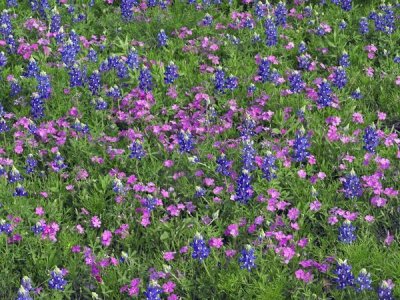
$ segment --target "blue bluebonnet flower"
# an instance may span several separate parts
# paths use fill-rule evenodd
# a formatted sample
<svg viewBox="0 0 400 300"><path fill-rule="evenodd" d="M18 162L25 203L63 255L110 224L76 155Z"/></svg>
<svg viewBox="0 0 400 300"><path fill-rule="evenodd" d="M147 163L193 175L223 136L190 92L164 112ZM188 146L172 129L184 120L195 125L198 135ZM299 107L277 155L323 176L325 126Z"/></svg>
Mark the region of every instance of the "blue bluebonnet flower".
<svg viewBox="0 0 400 300"><path fill-rule="evenodd" d="M271 181L273 179L277 177L276 172L277 168L276 163L276 157L272 155L272 154L269 150L263 160L262 168L263 178L267 179L267 181Z"/></svg>
<svg viewBox="0 0 400 300"><path fill-rule="evenodd" d="M164 80L165 84L170 84L174 83L177 78L179 77L178 70L177 66L172 62L171 61L167 67L166 67L164 75Z"/></svg>
<svg viewBox="0 0 400 300"><path fill-rule="evenodd" d="M201 235L202 234L196 233L193 240L190 244L191 245L193 249L192 256L193 259L197 259L198 261L202 261L208 257L210 253L210 249L206 244L206 243Z"/></svg>
<svg viewBox="0 0 400 300"><path fill-rule="evenodd" d="M258 2L255 6L254 10L254 14L257 18L259 20L263 18L264 18L265 14L264 7L265 7L263 3L262 2Z"/></svg>
<svg viewBox="0 0 400 300"><path fill-rule="evenodd" d="M92 95L98 95L100 91L101 87L101 75L98 70L94 70L93 72L88 79L88 89L91 91Z"/></svg>
<svg viewBox="0 0 400 300"><path fill-rule="evenodd" d="M189 131L185 132L182 130L178 133L178 137L179 149L180 153L185 153L183 152L190 153L194 148L195 143L192 135Z"/></svg>
<svg viewBox="0 0 400 300"><path fill-rule="evenodd" d="M13 231L11 224L6 222L5 220L0 220L0 233L5 233L7 235L11 235Z"/></svg>
<svg viewBox="0 0 400 300"><path fill-rule="evenodd" d="M260 76L263 83L270 81L271 70L270 69L270 63L267 58L262 58L258 69L258 76Z"/></svg>
<svg viewBox="0 0 400 300"><path fill-rule="evenodd" d="M10 97L14 97L18 95L19 95L22 90L22 89L17 79L14 78L9 82L10 86L10 94L9 92Z"/></svg>
<svg viewBox="0 0 400 300"><path fill-rule="evenodd" d="M285 26L287 21L286 22L287 14L288 12L285 4L281 1L277 4L277 5L274 12L275 16L275 24L278 26Z"/></svg>
<svg viewBox="0 0 400 300"><path fill-rule="evenodd" d="M16 40L13 35L9 35L6 39L7 49L8 53L13 54L15 54L17 52L18 44Z"/></svg>
<svg viewBox="0 0 400 300"><path fill-rule="evenodd" d="M126 22L128 22L132 20L133 18L133 7L138 4L138 1L136 0L122 0L121 3L120 7L121 9L121 13L122 19Z"/></svg>
<svg viewBox="0 0 400 300"><path fill-rule="evenodd" d="M96 51L97 50L91 49L90 49L87 55L87 59L92 62L97 62L98 60L98 55Z"/></svg>
<svg viewBox="0 0 400 300"><path fill-rule="evenodd" d="M292 157L295 162L304 162L310 154L308 150L311 146L307 134L305 134L304 129L300 129L302 130L297 131L295 135L295 140L293 146L293 152Z"/></svg>
<svg viewBox="0 0 400 300"><path fill-rule="evenodd" d="M33 299L30 295L30 294L29 290L26 289L21 285L19 289L18 290L17 296L16 300L33 300Z"/></svg>
<svg viewBox="0 0 400 300"><path fill-rule="evenodd" d="M356 239L357 238L355 233L356 229L356 227L352 225L350 221L347 220L339 227L338 232L338 240L343 243L348 244L349 244L353 243Z"/></svg>
<svg viewBox="0 0 400 300"><path fill-rule="evenodd" d="M8 173L8 181L9 183L13 183L21 181L23 181L23 177L22 176L16 167L13 165L11 169Z"/></svg>
<svg viewBox="0 0 400 300"><path fill-rule="evenodd" d="M14 191L13 196L18 197L24 197L28 196L28 194L25 189L24 187L19 184L18 184L16 188L15 189L15 193Z"/></svg>
<svg viewBox="0 0 400 300"><path fill-rule="evenodd" d="M121 91L117 85L115 85L109 89L106 93L106 94L108 97L112 97L115 100L121 97L122 95Z"/></svg>
<svg viewBox="0 0 400 300"><path fill-rule="evenodd" d="M237 88L238 84L238 78L231 74L231 75L226 78L225 83L225 88L232 91L233 90Z"/></svg>
<svg viewBox="0 0 400 300"><path fill-rule="evenodd" d="M28 276L24 276L21 280L21 286L23 286L26 290L30 291L33 290L32 281Z"/></svg>
<svg viewBox="0 0 400 300"><path fill-rule="evenodd" d="M33 156L32 154L29 154L26 159L26 164L25 169L27 174L30 174L34 172L37 166L37 161Z"/></svg>
<svg viewBox="0 0 400 300"><path fill-rule="evenodd" d="M256 86L252 83L248 86L247 90L247 94L248 96L252 96L257 89Z"/></svg>
<svg viewBox="0 0 400 300"><path fill-rule="evenodd" d="M214 75L214 82L215 90L218 92L223 93L225 89L226 80L225 79L225 73L222 68L223 67L218 67L215 72Z"/></svg>
<svg viewBox="0 0 400 300"><path fill-rule="evenodd" d="M244 249L242 249L241 254L238 260L240 264L240 268L242 269L246 269L250 272L252 269L256 267L255 260L256 260L255 251L250 245L246 245Z"/></svg>
<svg viewBox="0 0 400 300"><path fill-rule="evenodd" d="M349 286L349 287L353 287L355 283L354 280L354 276L351 271L352 267L348 264L346 260L344 261L338 260L336 268L333 272L336 276L333 280L336 284L338 289L343 289Z"/></svg>
<svg viewBox="0 0 400 300"><path fill-rule="evenodd" d="M346 199L354 199L359 198L362 196L363 192L360 179L352 169L350 173L351 174L346 175L343 181L343 189L344 195Z"/></svg>
<svg viewBox="0 0 400 300"><path fill-rule="evenodd" d="M355 283L356 283L356 290L357 292L361 292L367 290L371 290L373 289L371 285L372 283L370 272L369 274L366 270L367 269L361 269Z"/></svg>
<svg viewBox="0 0 400 300"><path fill-rule="evenodd" d="M340 3L341 8L345 11L350 11L352 8L352 0L341 0Z"/></svg>
<svg viewBox="0 0 400 300"><path fill-rule="evenodd" d="M13 34L13 27L11 22L11 18L7 10L3 10L1 14L0 15L0 34L2 34L3 38L7 38L9 36Z"/></svg>
<svg viewBox="0 0 400 300"><path fill-rule="evenodd" d="M0 52L0 68L4 67L7 63L7 56L3 53L5 52Z"/></svg>
<svg viewBox="0 0 400 300"><path fill-rule="evenodd" d="M306 43L303 41L302 40L299 44L298 49L298 53L301 54L305 53L307 50L308 49Z"/></svg>
<svg viewBox="0 0 400 300"><path fill-rule="evenodd" d="M201 23L202 26L209 26L211 25L213 21L213 17L209 14L207 13L202 20Z"/></svg>
<svg viewBox="0 0 400 300"><path fill-rule="evenodd" d="M378 299L381 300L395 300L395 298L393 295L393 291L394 285L392 281L393 280L383 280L379 287L378 288Z"/></svg>
<svg viewBox="0 0 400 300"><path fill-rule="evenodd" d="M334 72L334 78L333 82L335 86L339 89L343 89L346 86L348 78L347 80L347 76L346 71L343 67L339 66L341 67L336 68Z"/></svg>
<svg viewBox="0 0 400 300"><path fill-rule="evenodd" d="M161 295L163 291L159 285L155 281L151 281L153 282L150 282L144 294L147 300L161 300L160 294Z"/></svg>
<svg viewBox="0 0 400 300"><path fill-rule="evenodd" d="M196 192L195 190L195 197L199 198L205 196L206 192L206 191L203 187L197 186L195 188Z"/></svg>
<svg viewBox="0 0 400 300"><path fill-rule="evenodd" d="M3 133L9 131L10 128L8 126L6 122L3 117L0 117L0 133Z"/></svg>
<svg viewBox="0 0 400 300"><path fill-rule="evenodd" d="M216 160L217 164L216 171L217 172L225 176L230 176L231 174L230 169L232 162L232 161L227 160L226 156L223 152Z"/></svg>
<svg viewBox="0 0 400 300"><path fill-rule="evenodd" d="M290 91L294 93L300 93L305 87L305 83L302 79L301 73L298 71L293 71L288 77L290 87Z"/></svg>
<svg viewBox="0 0 400 300"><path fill-rule="evenodd" d="M326 107L330 105L332 103L333 99L331 93L332 95L332 91L329 83L325 78L319 86L318 92L318 95L317 104L321 106L322 107Z"/></svg>
<svg viewBox="0 0 400 300"><path fill-rule="evenodd" d="M96 110L106 110L108 107L108 103L102 98L100 97L96 99L93 99L91 103L94 105Z"/></svg>
<svg viewBox="0 0 400 300"><path fill-rule="evenodd" d="M156 206L157 202L157 199L155 198L151 195L147 195L147 196L144 201L143 206L149 210L150 211L154 210Z"/></svg>
<svg viewBox="0 0 400 300"><path fill-rule="evenodd" d="M126 63L129 68L133 70L135 70L139 68L139 56L135 48L131 48L128 53Z"/></svg>
<svg viewBox="0 0 400 300"><path fill-rule="evenodd" d="M364 144L363 148L369 152L371 153L375 153L376 151L376 149L379 144L379 137L376 131L374 126L369 126L365 128L364 134L363 136Z"/></svg>
<svg viewBox="0 0 400 300"><path fill-rule="evenodd" d="M255 135L255 131L256 124L249 114L246 114L246 116L240 128L240 135L245 139L247 139Z"/></svg>
<svg viewBox="0 0 400 300"><path fill-rule="evenodd" d="M311 6L306 6L305 8L304 6L303 13L304 17L307 18L311 18L313 13L313 10Z"/></svg>
<svg viewBox="0 0 400 300"><path fill-rule="evenodd" d="M234 200L242 204L246 204L252 199L254 192L253 188L251 184L251 176L249 171L245 169L242 169L241 173L237 180L236 194L234 198Z"/></svg>
<svg viewBox="0 0 400 300"><path fill-rule="evenodd" d="M23 74L24 77L32 78L36 78L38 75L40 71L39 67L37 63L34 58L30 58L30 59Z"/></svg>
<svg viewBox="0 0 400 300"><path fill-rule="evenodd" d="M157 36L158 44L159 47L163 47L167 45L168 39L168 38L164 30L162 29L161 29Z"/></svg>
<svg viewBox="0 0 400 300"><path fill-rule="evenodd" d="M251 172L252 171L256 169L255 162L255 158L256 152L254 148L254 142L248 138L246 136L243 140L242 159L242 168L247 170Z"/></svg>
<svg viewBox="0 0 400 300"><path fill-rule="evenodd" d="M339 28L342 30L346 29L347 28L347 24L345 20L341 20L339 24Z"/></svg>
<svg viewBox="0 0 400 300"><path fill-rule="evenodd" d="M56 172L58 172L66 168L67 168L67 166L64 162L64 159L59 152L57 152L55 157L51 164L52 169Z"/></svg>
<svg viewBox="0 0 400 300"><path fill-rule="evenodd" d="M150 7L156 7L158 3L158 0L147 0L147 6Z"/></svg>
<svg viewBox="0 0 400 300"><path fill-rule="evenodd" d="M278 31L276 26L271 16L268 16L265 21L264 25L266 38L266 44L269 48L270 47L277 45L278 41Z"/></svg>
<svg viewBox="0 0 400 300"><path fill-rule="evenodd" d="M76 87L83 86L83 75L81 70L77 64L75 64L69 68L69 72L68 73L70 78L69 83L70 81L70 86L71 88Z"/></svg>
<svg viewBox="0 0 400 300"><path fill-rule="evenodd" d="M44 228L42 223L41 222L37 222L34 226L31 227L31 231L36 235L37 235L43 232Z"/></svg>
<svg viewBox="0 0 400 300"><path fill-rule="evenodd" d="M358 87L356 90L352 92L351 97L356 100L359 100L363 98L362 93L361 95L361 91Z"/></svg>
<svg viewBox="0 0 400 300"><path fill-rule="evenodd" d="M129 156L129 158L132 158L140 160L145 156L146 156L146 152L143 148L143 146L141 142L137 140L131 144L129 148L129 149L131 152Z"/></svg>
<svg viewBox="0 0 400 300"><path fill-rule="evenodd" d="M52 10L52 13L50 27L50 32L52 33L56 33L60 31L61 27L61 16L58 11L56 7Z"/></svg>
<svg viewBox="0 0 400 300"><path fill-rule="evenodd" d="M116 69L116 73L118 77L118 78L123 79L127 79L129 76L129 70L125 63L121 60L119 60L115 68Z"/></svg>
<svg viewBox="0 0 400 300"><path fill-rule="evenodd" d="M153 86L153 78L150 70L145 66L140 70L139 81L139 86L141 90L146 91L151 91Z"/></svg>
<svg viewBox="0 0 400 300"><path fill-rule="evenodd" d="M312 61L311 56L307 53L303 53L305 54L301 54L298 58L298 68L304 70L308 71L311 65Z"/></svg>
<svg viewBox="0 0 400 300"><path fill-rule="evenodd" d="M76 47L71 39L69 39L64 43L62 48L60 52L61 52L61 58L63 63L68 67L69 67L75 64L76 61L77 51Z"/></svg>
<svg viewBox="0 0 400 300"><path fill-rule="evenodd" d="M346 68L350 66L350 62L348 53L345 51L343 51L343 52L339 59L339 65L344 68Z"/></svg>
<svg viewBox="0 0 400 300"><path fill-rule="evenodd" d="M393 59L393 62L397 64L400 64L400 56L396 55Z"/></svg>
<svg viewBox="0 0 400 300"><path fill-rule="evenodd" d="M42 71L36 78L38 83L37 90L38 93L40 98L42 99L46 99L50 98L52 89L51 85L50 78L46 73Z"/></svg>
<svg viewBox="0 0 400 300"><path fill-rule="evenodd" d="M369 33L369 28L368 19L364 17L362 17L359 22L359 30L360 34L365 35L368 33Z"/></svg>
<svg viewBox="0 0 400 300"><path fill-rule="evenodd" d="M125 192L125 187L121 180L120 179L115 177L112 184L113 190L115 193L120 194L124 194Z"/></svg>
<svg viewBox="0 0 400 300"><path fill-rule="evenodd" d="M254 22L251 18L247 17L244 23L244 27L250 29L254 29Z"/></svg>
<svg viewBox="0 0 400 300"><path fill-rule="evenodd" d="M66 285L67 285L67 281L64 278L64 276L62 272L59 268L56 267L53 271L50 272L50 280L48 281L48 285L50 289L63 291Z"/></svg>
<svg viewBox="0 0 400 300"><path fill-rule="evenodd" d="M8 0L6 1L7 3L7 7L9 8L13 7L17 7L18 5L18 1L16 0Z"/></svg>
<svg viewBox="0 0 400 300"><path fill-rule="evenodd" d="M76 119L74 123L71 126L71 128L78 132L85 134L88 134L90 130L88 125L81 122L80 120Z"/></svg>

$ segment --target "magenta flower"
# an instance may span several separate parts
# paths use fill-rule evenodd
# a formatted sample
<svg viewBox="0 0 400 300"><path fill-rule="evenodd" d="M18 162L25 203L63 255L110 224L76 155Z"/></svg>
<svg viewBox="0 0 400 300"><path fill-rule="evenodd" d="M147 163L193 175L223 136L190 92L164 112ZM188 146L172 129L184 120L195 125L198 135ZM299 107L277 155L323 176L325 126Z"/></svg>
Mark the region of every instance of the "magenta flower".
<svg viewBox="0 0 400 300"><path fill-rule="evenodd" d="M93 216L91 219L91 223L94 228L100 228L102 223L101 222L101 221L98 216Z"/></svg>
<svg viewBox="0 0 400 300"><path fill-rule="evenodd" d="M169 261L173 260L176 253L177 252L166 252L163 254L163 258L167 261Z"/></svg>
<svg viewBox="0 0 400 300"><path fill-rule="evenodd" d="M236 237L239 235L239 228L238 224L230 224L225 231L225 235L229 236Z"/></svg>
<svg viewBox="0 0 400 300"><path fill-rule="evenodd" d="M107 247L111 244L112 238L112 232L108 230L105 230L102 235L101 238L101 242L103 246Z"/></svg>
<svg viewBox="0 0 400 300"><path fill-rule="evenodd" d="M162 286L164 293L168 293L167 294L173 293L176 286L176 284L174 282L170 281L167 282L162 285Z"/></svg>

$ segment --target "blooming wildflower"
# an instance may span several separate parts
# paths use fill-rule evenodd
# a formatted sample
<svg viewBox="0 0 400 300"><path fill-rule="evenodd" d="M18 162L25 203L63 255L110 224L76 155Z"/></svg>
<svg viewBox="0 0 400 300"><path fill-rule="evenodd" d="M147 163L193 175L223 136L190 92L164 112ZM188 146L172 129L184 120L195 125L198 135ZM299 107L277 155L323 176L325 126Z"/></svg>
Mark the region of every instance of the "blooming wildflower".
<svg viewBox="0 0 400 300"><path fill-rule="evenodd" d="M270 63L268 59L266 58L262 58L261 62L258 69L258 76L262 77L261 78L261 81L264 83L268 81L270 81L271 72L270 67Z"/></svg>
<svg viewBox="0 0 400 300"><path fill-rule="evenodd" d="M28 196L28 194L25 190L23 186L19 185L15 188L15 193L14 191L13 196L24 197Z"/></svg>
<svg viewBox="0 0 400 300"><path fill-rule="evenodd" d="M135 70L139 68L139 56L135 48L131 48L128 53L126 62L125 62L130 69Z"/></svg>
<svg viewBox="0 0 400 300"><path fill-rule="evenodd" d="M246 269L249 271L254 268L256 267L255 261L256 257L254 253L256 251L250 245L246 245L244 249L242 249L241 254L241 255L238 260L240 264L240 268L242 269Z"/></svg>
<svg viewBox="0 0 400 300"><path fill-rule="evenodd" d="M351 97L356 100L358 100L362 99L362 95L360 90L358 87L353 93L352 91Z"/></svg>
<svg viewBox="0 0 400 300"><path fill-rule="evenodd" d="M247 204L252 197L254 192L253 189L251 185L251 176L249 171L245 169L242 169L241 175L238 177L237 181L236 194L234 198L234 200L242 204Z"/></svg>
<svg viewBox="0 0 400 300"><path fill-rule="evenodd" d="M100 228L101 226L101 221L98 216L93 216L91 219L91 223L94 228Z"/></svg>
<svg viewBox="0 0 400 300"><path fill-rule="evenodd" d="M98 70L95 70L88 79L88 89L91 91L92 95L98 95L100 91L101 87L101 76Z"/></svg>
<svg viewBox="0 0 400 300"><path fill-rule="evenodd" d="M340 57L339 60L339 65L344 68L346 68L350 66L349 56L345 50Z"/></svg>
<svg viewBox="0 0 400 300"><path fill-rule="evenodd" d="M115 193L120 194L124 194L125 192L125 188L121 180L115 177L112 184L113 190Z"/></svg>
<svg viewBox="0 0 400 300"><path fill-rule="evenodd" d="M106 110L108 108L108 104L103 98L99 97L99 98L93 100L91 103L92 104L95 106L95 109L100 111L102 110Z"/></svg>
<svg viewBox="0 0 400 300"><path fill-rule="evenodd" d="M19 181L23 181L23 178L19 171L17 170L15 166L12 166L12 168L8 173L8 182L10 183L14 183Z"/></svg>
<svg viewBox="0 0 400 300"><path fill-rule="evenodd" d="M179 149L180 153L185 153L183 152L190 153L194 148L194 141L193 137L190 132L185 132L181 130L178 135L178 137Z"/></svg>
<svg viewBox="0 0 400 300"><path fill-rule="evenodd" d="M317 104L321 106L321 107L325 107L330 106L333 100L332 97L332 91L330 85L326 79L325 78L319 86Z"/></svg>
<svg viewBox="0 0 400 300"><path fill-rule="evenodd" d="M308 150L311 146L309 141L308 138L307 134L304 133L304 130L299 130L301 131L296 132L295 140L293 146L293 152L292 157L295 162L304 162L310 154Z"/></svg>
<svg viewBox="0 0 400 300"><path fill-rule="evenodd" d="M161 288L158 284L157 282L153 281L147 286L146 292L145 290L144 295L145 295L147 300L161 300L160 294L163 292Z"/></svg>
<svg viewBox="0 0 400 300"><path fill-rule="evenodd" d="M27 174L33 173L35 170L37 166L37 161L33 156L32 154L29 154L26 159L26 165L25 169Z"/></svg>
<svg viewBox="0 0 400 300"><path fill-rule="evenodd" d="M6 221L4 220L0 220L0 233L4 233L8 235L11 235L13 231L12 227L10 223L6 223Z"/></svg>
<svg viewBox="0 0 400 300"><path fill-rule="evenodd" d="M46 73L42 71L36 78L38 82L37 91L41 99L46 99L50 98L52 89L51 87L50 78Z"/></svg>
<svg viewBox="0 0 400 300"><path fill-rule="evenodd" d="M16 79L14 79L10 81L10 94L9 92L10 97L14 97L20 94L22 90L22 88L21 86Z"/></svg>
<svg viewBox="0 0 400 300"><path fill-rule="evenodd" d="M383 280L379 287L378 288L378 299L381 300L395 300L393 293L394 284L393 284L392 280L388 279L390 280Z"/></svg>
<svg viewBox="0 0 400 300"><path fill-rule="evenodd" d="M164 80L165 84L170 84L174 83L177 78L179 77L178 70L177 66L172 62L170 62L170 63L166 68L164 75Z"/></svg>
<svg viewBox="0 0 400 300"><path fill-rule="evenodd" d="M51 277L49 281L48 280L48 285L50 289L59 290L63 291L67 283L67 282L64 278L63 272L59 269L57 267L52 271L51 270L50 275Z"/></svg>
<svg viewBox="0 0 400 300"><path fill-rule="evenodd" d="M56 172L58 172L68 167L67 166L64 162L64 159L59 152L57 152L55 157L53 161L52 161L50 165L51 165L52 169Z"/></svg>
<svg viewBox="0 0 400 300"><path fill-rule="evenodd" d="M311 56L307 53L303 54L301 54L298 58L298 68L304 70L308 71L310 69L312 62Z"/></svg>
<svg viewBox="0 0 400 300"><path fill-rule="evenodd" d="M158 45L159 47L163 47L167 45L168 38L164 30L162 29L161 29L157 36L158 41Z"/></svg>
<svg viewBox="0 0 400 300"><path fill-rule="evenodd" d="M226 78L225 83L225 88L232 91L233 90L237 88L238 84L238 78L234 76L232 74Z"/></svg>
<svg viewBox="0 0 400 300"><path fill-rule="evenodd" d="M302 40L299 44L298 49L298 53L301 54L305 53L307 50L307 46L305 42L303 41Z"/></svg>
<svg viewBox="0 0 400 300"><path fill-rule="evenodd" d="M232 163L233 162L226 159L226 156L223 152L216 160L217 164L216 171L217 172L225 176L230 176L231 172L230 171L230 167Z"/></svg>
<svg viewBox="0 0 400 300"><path fill-rule="evenodd" d="M359 22L359 30L360 34L365 35L369 32L368 22L367 18L363 17L362 17Z"/></svg>
<svg viewBox="0 0 400 300"><path fill-rule="evenodd" d="M81 70L77 64L73 64L75 65L71 66L68 73L70 78L70 86L71 88L76 87L83 86L83 75Z"/></svg>
<svg viewBox="0 0 400 300"><path fill-rule="evenodd" d="M339 227L338 232L339 232L338 236L338 240L343 243L348 244L349 244L353 243L356 239L355 230L356 232L356 227L352 225L350 221L346 220L343 224L343 225Z"/></svg>
<svg viewBox="0 0 400 300"><path fill-rule="evenodd" d="M350 11L352 8L352 0L341 0L340 3L341 8L345 11Z"/></svg>
<svg viewBox="0 0 400 300"><path fill-rule="evenodd" d="M256 126L256 125L255 121L251 118L251 116L247 114L242 124L240 132L241 136L247 141L250 137L255 135L255 131L254 130Z"/></svg>
<svg viewBox="0 0 400 300"><path fill-rule="evenodd" d="M334 73L334 85L339 89L341 89L345 87L347 83L347 77L346 70L342 67L337 67Z"/></svg>
<svg viewBox="0 0 400 300"><path fill-rule="evenodd" d="M349 286L352 287L354 286L354 276L351 271L352 268L351 265L348 265L346 260L344 261L339 260L337 263L336 269L332 272L337 276L332 280L336 283L338 289L343 289Z"/></svg>
<svg viewBox="0 0 400 300"><path fill-rule="evenodd" d="M223 93L225 89L226 80L225 77L225 73L222 68L223 67L218 67L214 74L214 82L215 90L218 92Z"/></svg>
<svg viewBox="0 0 400 300"><path fill-rule="evenodd" d="M364 144L363 148L369 152L371 153L375 153L375 150L376 148L379 144L379 138L377 133L374 128L374 126L369 126L366 128L363 136Z"/></svg>
<svg viewBox="0 0 400 300"><path fill-rule="evenodd" d="M371 287L372 282L370 273L367 272L366 269L361 269L361 270L357 278L356 279L356 291L359 292L366 290L370 290L374 289Z"/></svg>
<svg viewBox="0 0 400 300"><path fill-rule="evenodd" d="M213 17L209 14L207 13L202 20L200 24L203 26L209 26L211 25L213 21Z"/></svg>
<svg viewBox="0 0 400 300"><path fill-rule="evenodd" d="M89 127L88 125L81 122L77 119L76 119L74 123L71 126L71 128L78 132L85 134L88 134L89 132Z"/></svg>
<svg viewBox="0 0 400 300"><path fill-rule="evenodd" d="M137 140L130 145L129 149L131 152L129 156L129 158L134 158L140 160L145 156L146 156L146 152L143 148L143 146L141 142Z"/></svg>
<svg viewBox="0 0 400 300"><path fill-rule="evenodd" d="M346 29L347 27L347 23L345 22L347 21L341 20L339 24L339 28L342 30Z"/></svg>
<svg viewBox="0 0 400 300"><path fill-rule="evenodd" d="M122 0L120 6L121 12L121 16L123 20L123 21L128 22L132 20L133 18L133 9L136 4L137 4L137 0Z"/></svg>
<svg viewBox="0 0 400 300"><path fill-rule="evenodd" d="M153 86L153 78L151 72L147 67L143 67L140 71L139 80L139 86L141 90L146 91L151 91Z"/></svg>
<svg viewBox="0 0 400 300"><path fill-rule="evenodd" d="M353 199L358 198L362 196L363 191L360 179L355 173L353 169L350 173L350 174L346 175L343 181L343 191L346 199Z"/></svg>
<svg viewBox="0 0 400 300"><path fill-rule="evenodd" d="M286 5L281 0L277 5L274 12L275 16L275 24L278 26L284 26L286 25L287 11Z"/></svg>
<svg viewBox="0 0 400 300"><path fill-rule="evenodd" d="M34 92L32 95L30 103L31 107L31 114L34 119L40 119L44 117L44 103L42 99L38 93Z"/></svg>
<svg viewBox="0 0 400 300"><path fill-rule="evenodd" d="M210 253L210 249L206 244L202 236L198 233L197 232L193 240L193 241L190 245L193 247L192 258L199 260L197 261L202 261L208 257Z"/></svg>
<svg viewBox="0 0 400 300"><path fill-rule="evenodd" d="M269 48L270 47L277 45L278 39L278 31L274 21L273 20L271 16L268 16L265 21L264 25L266 38L266 44Z"/></svg>
<svg viewBox="0 0 400 300"><path fill-rule="evenodd" d="M305 87L305 83L302 79L301 73L299 71L295 71L291 73L288 78L290 86L290 91L294 93L300 93Z"/></svg>
<svg viewBox="0 0 400 300"><path fill-rule="evenodd" d="M243 140L242 159L242 168L247 170L251 172L252 171L256 169L255 162L255 158L256 152L253 146L254 142L249 139L245 139Z"/></svg>
<svg viewBox="0 0 400 300"><path fill-rule="evenodd" d="M263 173L263 178L267 179L267 181L271 181L273 179L277 177L276 172L277 168L276 163L276 157L272 155L272 154L269 150L264 158L263 163L261 168Z"/></svg>

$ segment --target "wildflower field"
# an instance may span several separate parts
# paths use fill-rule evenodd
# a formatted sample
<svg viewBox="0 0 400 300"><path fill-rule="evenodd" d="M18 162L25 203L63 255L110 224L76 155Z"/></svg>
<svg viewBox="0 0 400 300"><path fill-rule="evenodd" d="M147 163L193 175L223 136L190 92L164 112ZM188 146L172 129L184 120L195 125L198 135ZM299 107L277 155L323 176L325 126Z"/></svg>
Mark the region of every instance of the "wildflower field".
<svg viewBox="0 0 400 300"><path fill-rule="evenodd" d="M353 299L400 299L400 136L400 4L394 1L340 0L300 0L260 2L247 0L1 0L0 8L0 299Z"/></svg>

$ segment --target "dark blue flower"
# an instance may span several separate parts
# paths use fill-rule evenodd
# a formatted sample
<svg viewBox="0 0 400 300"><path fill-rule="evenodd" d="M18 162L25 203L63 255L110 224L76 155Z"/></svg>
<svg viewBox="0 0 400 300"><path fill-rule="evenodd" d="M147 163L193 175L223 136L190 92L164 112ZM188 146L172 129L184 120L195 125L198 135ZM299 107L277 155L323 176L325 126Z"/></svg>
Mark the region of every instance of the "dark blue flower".
<svg viewBox="0 0 400 300"><path fill-rule="evenodd" d="M346 263L348 262L346 261L340 261L340 259L337 263L336 269L332 272L337 276L332 280L336 283L338 289L343 289L347 287L353 287L355 283L354 282L354 276L351 271L352 267Z"/></svg>
<svg viewBox="0 0 400 300"><path fill-rule="evenodd" d="M356 227L351 224L351 222L346 220L339 228L338 231L338 240L343 243L348 244L349 244L353 243L356 239L357 238L355 233L356 229Z"/></svg>
<svg viewBox="0 0 400 300"><path fill-rule="evenodd" d="M250 272L252 269L256 267L255 260L256 260L255 251L250 245L247 245L243 250L242 248L241 254L238 260L240 264L240 268L242 269L246 269Z"/></svg>
<svg viewBox="0 0 400 300"><path fill-rule="evenodd" d="M192 256L193 259L197 259L198 261L202 261L208 257L210 253L210 249L206 244L206 243L203 238L199 233L196 233L196 234L193 240L190 244L191 245L193 249Z"/></svg>

